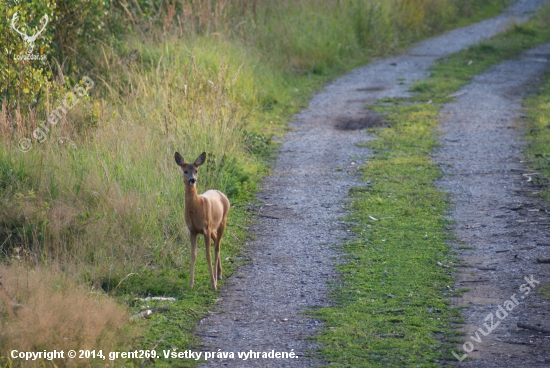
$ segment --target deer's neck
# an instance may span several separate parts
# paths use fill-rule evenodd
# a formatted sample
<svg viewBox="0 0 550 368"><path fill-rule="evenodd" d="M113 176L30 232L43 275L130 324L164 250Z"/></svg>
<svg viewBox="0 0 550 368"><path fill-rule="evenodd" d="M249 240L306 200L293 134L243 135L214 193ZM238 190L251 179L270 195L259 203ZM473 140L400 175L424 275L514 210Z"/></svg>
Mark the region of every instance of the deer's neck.
<svg viewBox="0 0 550 368"><path fill-rule="evenodd" d="M185 186L185 206L190 209L199 205L200 201L200 197L199 196L195 185L191 185L186 183Z"/></svg>

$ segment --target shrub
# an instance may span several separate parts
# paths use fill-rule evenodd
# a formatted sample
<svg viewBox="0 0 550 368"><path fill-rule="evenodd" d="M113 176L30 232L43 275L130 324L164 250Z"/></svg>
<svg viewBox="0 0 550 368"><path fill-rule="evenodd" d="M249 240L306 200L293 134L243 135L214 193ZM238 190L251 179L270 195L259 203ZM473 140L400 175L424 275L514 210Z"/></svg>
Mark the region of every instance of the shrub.
<svg viewBox="0 0 550 368"><path fill-rule="evenodd" d="M36 127L38 120L52 108L52 104L65 90L65 83L73 84L77 81L82 70L88 70L91 66L87 61L91 47L99 40L106 41L110 37L109 29L121 30L115 26L117 18L115 11L111 11L108 1L98 0L53 0L43 1L37 0L22 2L12 0L3 2L0 8L0 34L4 35L0 41L0 48L5 57L0 59L0 103L2 110L0 117L0 131L3 135L22 136ZM18 31L29 36L37 34L43 29L36 39L33 50L12 27L12 21Z"/></svg>

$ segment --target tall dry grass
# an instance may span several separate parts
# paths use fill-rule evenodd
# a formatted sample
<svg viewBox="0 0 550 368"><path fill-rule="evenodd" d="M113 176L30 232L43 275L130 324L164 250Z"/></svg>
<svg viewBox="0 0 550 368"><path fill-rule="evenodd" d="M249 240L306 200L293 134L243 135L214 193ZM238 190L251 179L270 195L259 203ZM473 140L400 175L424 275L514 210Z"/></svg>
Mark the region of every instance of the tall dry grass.
<svg viewBox="0 0 550 368"><path fill-rule="evenodd" d="M107 355L109 351L116 351L121 348L121 337L127 341L133 336L127 331L128 312L100 291L87 289L66 275L54 270L40 267L31 269L20 265L7 266L0 264L0 356L7 358L8 365L21 366L34 366L45 363L46 359L34 361L11 360L11 350L17 350L23 352L65 350L65 359L57 359L52 362L57 366L74 365L74 361L66 356L68 349L102 350ZM79 364L84 364L88 361L84 359Z"/></svg>

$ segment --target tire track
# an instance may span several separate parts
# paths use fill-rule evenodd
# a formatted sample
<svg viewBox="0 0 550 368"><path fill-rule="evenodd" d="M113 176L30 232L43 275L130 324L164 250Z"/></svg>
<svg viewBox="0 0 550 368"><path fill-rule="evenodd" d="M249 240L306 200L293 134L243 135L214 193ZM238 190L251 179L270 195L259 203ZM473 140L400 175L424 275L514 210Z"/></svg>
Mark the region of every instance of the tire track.
<svg viewBox="0 0 550 368"><path fill-rule="evenodd" d="M460 91L456 102L448 104L443 110L441 145L436 158L446 175L440 181L441 188L450 194L455 206L450 216L455 224L454 232L459 241L455 245L465 265L456 286L472 289L461 297L453 300L454 306L466 306L466 325L462 328L466 334L456 352L462 358L466 352L470 360L464 361L460 367L550 367L550 340L542 334L516 328L517 322L547 325L549 303L533 291L527 294L520 289L522 284L534 290L548 282L550 266L536 263L535 258L549 255L547 249L536 244L547 244L550 221L544 205L525 193L535 190L522 174L528 173L522 161L522 145L516 125L521 116L522 98L536 87L540 77L550 68L550 43L526 52L521 58L504 62L489 69ZM501 312L499 306L505 308L506 300L518 301L519 305L508 304L510 309ZM536 281L529 285L531 274ZM466 251L463 246L475 248Z"/></svg>

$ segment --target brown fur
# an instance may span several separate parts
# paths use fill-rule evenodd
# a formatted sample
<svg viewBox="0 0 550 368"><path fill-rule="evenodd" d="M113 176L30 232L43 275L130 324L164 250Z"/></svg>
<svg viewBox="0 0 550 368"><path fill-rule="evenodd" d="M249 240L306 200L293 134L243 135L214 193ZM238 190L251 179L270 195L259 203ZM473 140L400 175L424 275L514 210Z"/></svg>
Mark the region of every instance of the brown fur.
<svg viewBox="0 0 550 368"><path fill-rule="evenodd" d="M221 192L217 190L209 190L199 196L196 187L196 181L198 177L198 167L202 165L207 157L205 151L196 159L194 163L186 163L180 154L176 151L175 156L175 161L182 168L185 185L185 222L190 233L191 249L190 287L194 287L194 271L196 258L197 240L197 235L202 234L205 240L206 254L211 280L211 286L215 291L217 287L217 280L222 279L222 269L220 255L220 251L221 247L220 242L226 227L227 218L230 208L230 203L226 196ZM215 268L212 267L211 255L210 251L211 245L211 238L214 242L215 254Z"/></svg>

